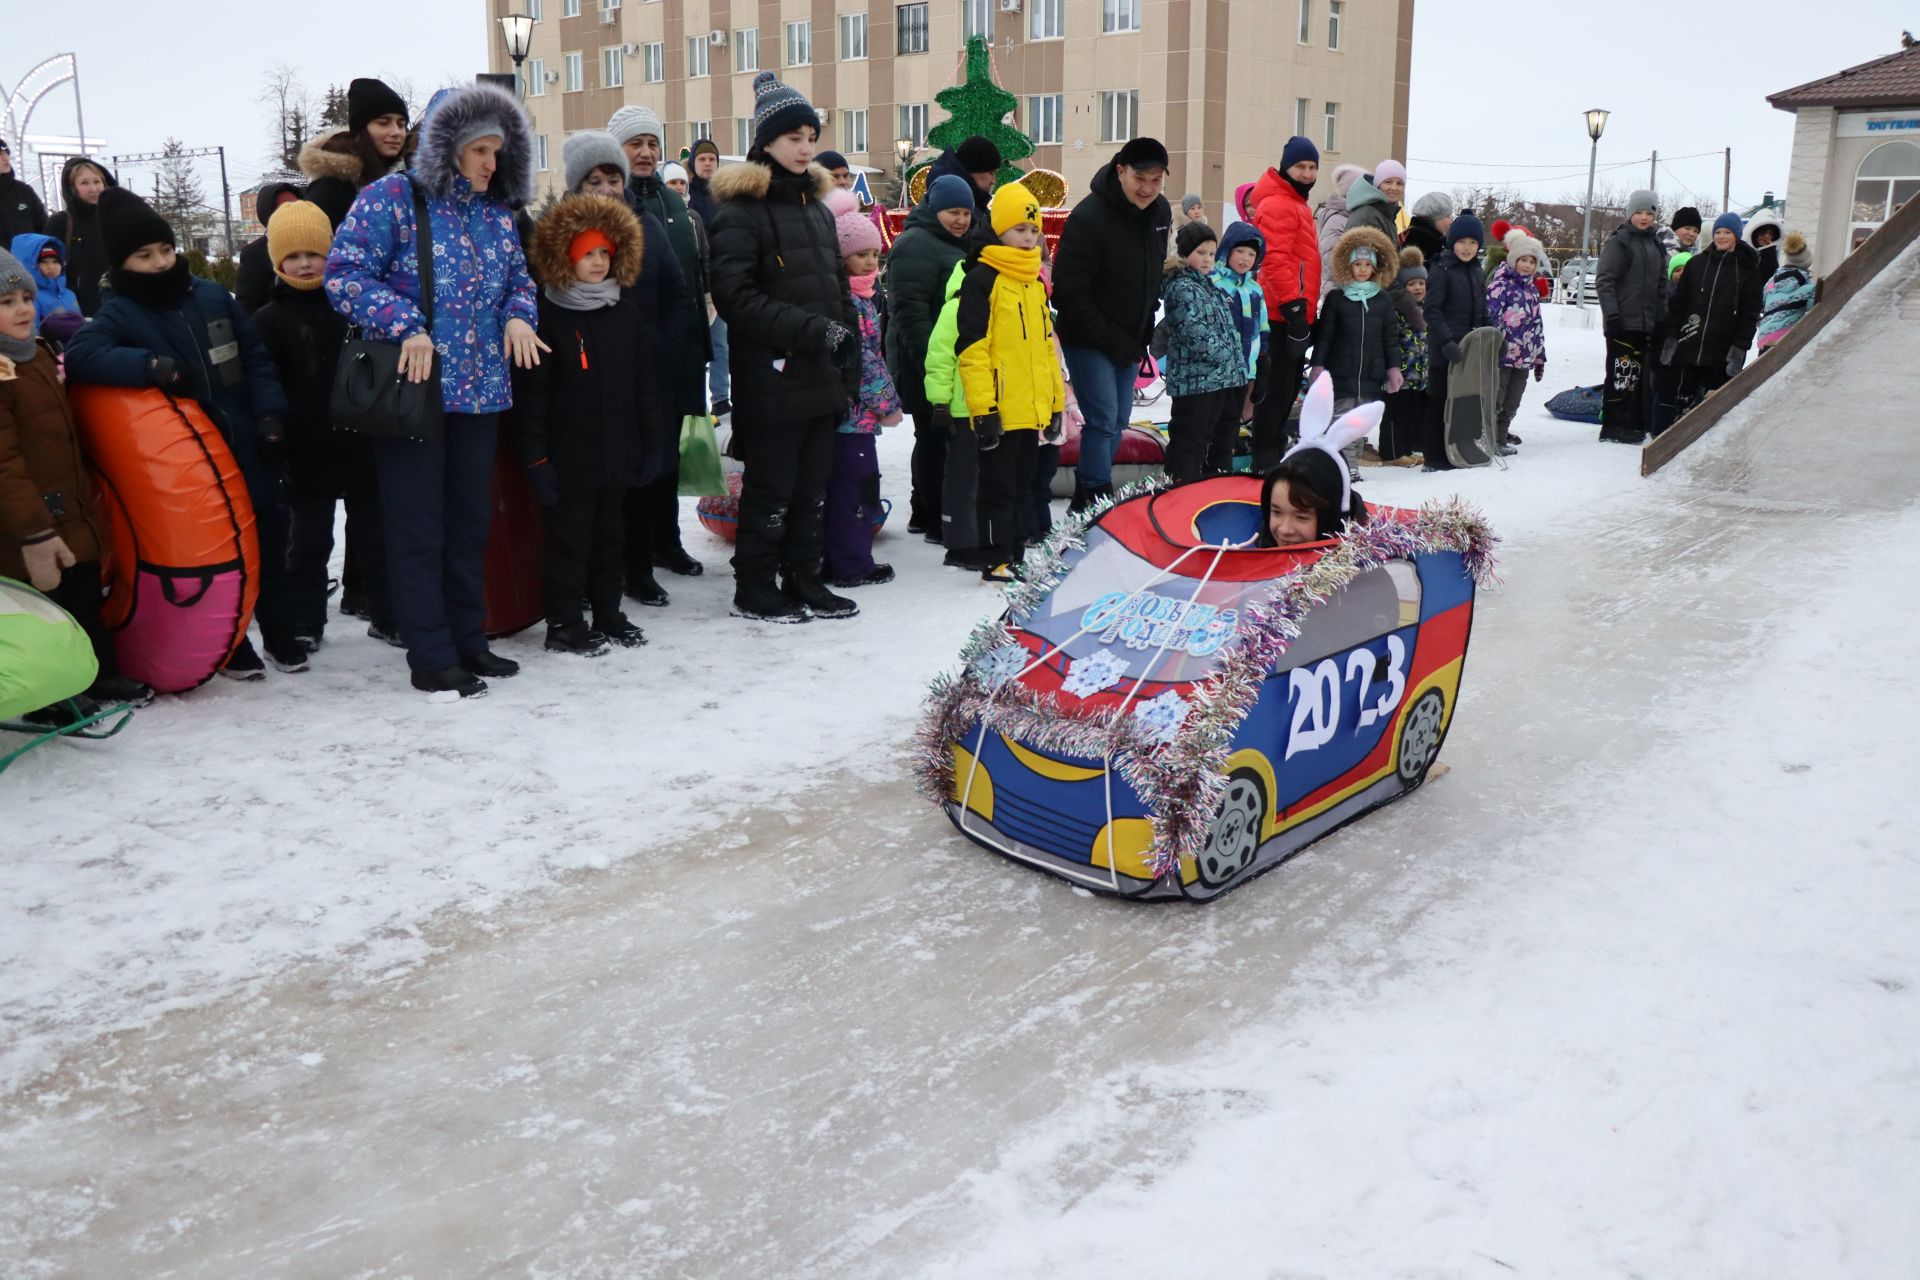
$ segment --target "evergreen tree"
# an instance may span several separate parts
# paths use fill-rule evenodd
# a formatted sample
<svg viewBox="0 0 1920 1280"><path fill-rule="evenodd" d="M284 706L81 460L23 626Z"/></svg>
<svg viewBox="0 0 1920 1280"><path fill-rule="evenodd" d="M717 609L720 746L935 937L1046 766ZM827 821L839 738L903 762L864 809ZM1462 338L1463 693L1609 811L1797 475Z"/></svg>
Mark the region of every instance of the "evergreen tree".
<svg viewBox="0 0 1920 1280"><path fill-rule="evenodd" d="M187 156L185 146L178 138L168 137L155 173L155 191L151 201L152 207L171 224L183 244L188 243L204 226L211 211L193 157Z"/></svg>
<svg viewBox="0 0 1920 1280"><path fill-rule="evenodd" d="M948 118L928 131L928 145L945 151L957 147L970 136L981 135L995 144L1004 162L997 176L1001 183L1018 180L1023 172L1012 163L1034 154L1034 145L1029 137L1006 122L1018 107L1018 99L993 81L988 46L984 37L976 36L967 41L965 80L938 92L934 100L948 112Z"/></svg>
<svg viewBox="0 0 1920 1280"><path fill-rule="evenodd" d="M323 104L319 119L320 125L341 128L347 127L349 122L347 91L336 85L329 85L325 93Z"/></svg>

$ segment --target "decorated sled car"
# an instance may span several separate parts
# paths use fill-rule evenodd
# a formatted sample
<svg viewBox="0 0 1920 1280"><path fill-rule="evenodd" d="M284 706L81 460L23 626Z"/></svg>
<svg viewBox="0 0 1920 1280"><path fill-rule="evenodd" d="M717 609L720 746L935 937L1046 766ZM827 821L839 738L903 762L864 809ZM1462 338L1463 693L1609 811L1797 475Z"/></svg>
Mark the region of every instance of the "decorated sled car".
<svg viewBox="0 0 1920 1280"><path fill-rule="evenodd" d="M1151 482L1095 516L1068 517L1024 566L1005 615L975 632L959 674L936 681L920 742L923 791L976 843L1095 891L1139 899L1210 899L1271 868L1322 835L1420 786L1439 751L1457 706L1477 582L1490 577L1492 537L1479 517L1457 503L1412 511L1370 507L1372 522L1336 539L1280 549L1253 546L1261 522L1259 478L1231 475L1162 488Z"/></svg>

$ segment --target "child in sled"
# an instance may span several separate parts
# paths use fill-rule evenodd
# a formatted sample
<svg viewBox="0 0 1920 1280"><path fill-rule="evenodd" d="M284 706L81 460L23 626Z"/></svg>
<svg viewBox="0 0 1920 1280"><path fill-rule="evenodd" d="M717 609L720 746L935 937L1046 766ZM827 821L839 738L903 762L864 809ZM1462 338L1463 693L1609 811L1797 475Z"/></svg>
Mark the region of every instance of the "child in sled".
<svg viewBox="0 0 1920 1280"><path fill-rule="evenodd" d="M1261 526L1254 545L1265 548L1297 546L1339 537L1348 527L1369 523L1369 512L1354 488L1344 450L1357 446L1380 422L1386 407L1379 401L1371 401L1335 418L1332 381L1322 374L1309 389L1300 419L1301 438L1264 477L1261 494Z"/></svg>
<svg viewBox="0 0 1920 1280"><path fill-rule="evenodd" d="M147 704L154 697L152 688L118 674L114 650L100 618L102 589L99 559L106 542L104 526L89 503L91 482L85 467L76 426L51 347L34 337L36 285L27 266L0 249L0 576L25 581L70 613L88 635L100 669L88 695L93 701Z"/></svg>

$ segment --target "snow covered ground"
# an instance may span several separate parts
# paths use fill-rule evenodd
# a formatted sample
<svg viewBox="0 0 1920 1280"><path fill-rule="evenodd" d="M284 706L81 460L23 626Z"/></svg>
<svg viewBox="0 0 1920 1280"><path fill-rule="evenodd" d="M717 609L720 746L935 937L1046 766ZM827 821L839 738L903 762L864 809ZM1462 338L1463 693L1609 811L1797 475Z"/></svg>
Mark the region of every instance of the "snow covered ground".
<svg viewBox="0 0 1920 1280"><path fill-rule="evenodd" d="M1289 865L1206 909L1148 909L1090 899L964 843L906 787L903 743L926 682L996 599L902 527L881 540L901 579L864 593L859 621L773 629L729 619L722 552L695 532L709 576L668 582L674 606L642 617L653 644L594 663L545 656L535 631L501 646L528 669L478 705L435 706L407 692L395 654L339 627L313 673L164 700L115 742L39 750L0 780L0 1275L357 1276L1894 1276L1920 1249L1917 807L1893 733L1916 700L1910 572L1920 517L1902 501L1854 512L1833 461L1768 472L1739 442L1768 429L1772 387L1668 477L1640 480L1637 453L1543 414L1548 393L1599 377L1600 335L1555 309L1547 382L1530 388L1512 468L1462 474L1368 471L1368 497L1401 504L1456 491L1482 505L1503 537L1504 588L1483 595L1446 779L1320 843ZM1848 401L1906 403L1913 379L1890 334L1912 331L1914 256L1862 299L1790 388L1846 379ZM885 490L904 515L907 434L882 438ZM1888 419L1855 451L1916 474Z"/></svg>

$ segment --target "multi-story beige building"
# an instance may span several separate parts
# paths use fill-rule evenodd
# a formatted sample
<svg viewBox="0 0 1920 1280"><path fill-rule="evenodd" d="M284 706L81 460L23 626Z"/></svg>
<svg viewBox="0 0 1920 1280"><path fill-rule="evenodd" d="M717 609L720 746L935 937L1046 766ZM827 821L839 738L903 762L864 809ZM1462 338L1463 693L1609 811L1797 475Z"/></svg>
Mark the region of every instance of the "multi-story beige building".
<svg viewBox="0 0 1920 1280"><path fill-rule="evenodd" d="M1321 146L1323 174L1342 161L1371 165L1405 153L1413 0L756 0L486 0L492 70L511 71L497 19L512 11L536 17L523 76L549 188L559 185L561 143L568 132L601 127L623 103L641 102L661 114L670 155L705 135L736 156L750 143L753 75L771 69L806 95L823 116L826 145L892 175L896 138L921 140L944 116L934 94L960 79L967 36L990 35L996 80L1021 101L1014 122L1038 144L1027 164L1062 172L1076 198L1098 166L1132 135L1158 136L1173 155L1168 192L1199 191L1210 209L1224 209L1235 187L1275 161L1287 136L1303 132Z"/></svg>

